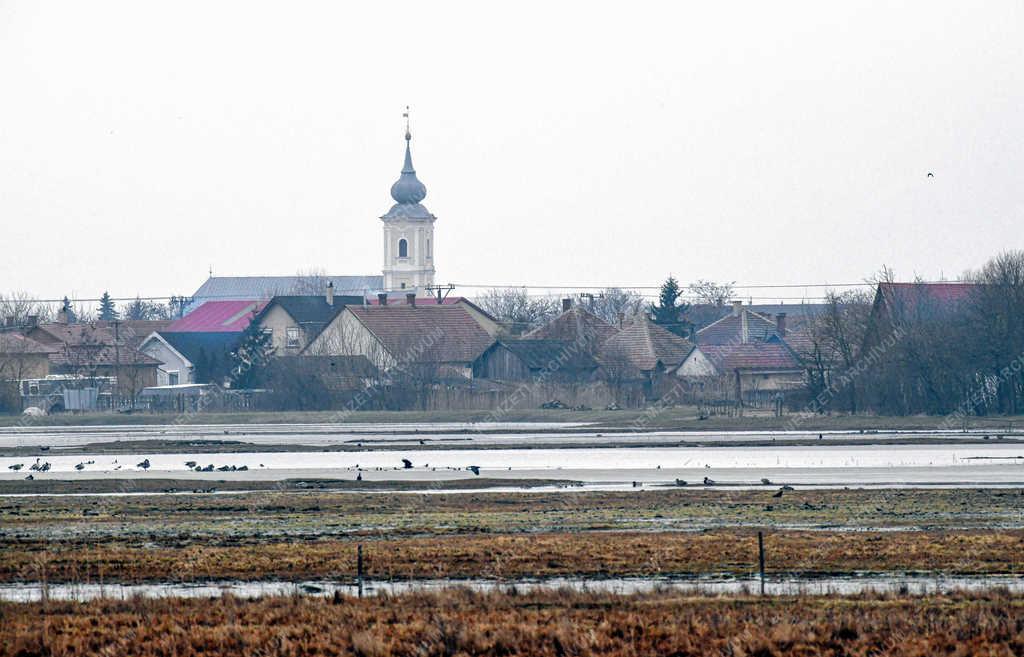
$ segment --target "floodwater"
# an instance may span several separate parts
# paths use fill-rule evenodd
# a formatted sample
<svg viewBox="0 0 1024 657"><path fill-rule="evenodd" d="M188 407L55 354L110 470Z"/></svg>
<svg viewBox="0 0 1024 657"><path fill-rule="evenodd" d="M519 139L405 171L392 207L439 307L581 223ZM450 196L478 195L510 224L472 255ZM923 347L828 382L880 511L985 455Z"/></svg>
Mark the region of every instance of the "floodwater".
<svg viewBox="0 0 1024 657"><path fill-rule="evenodd" d="M517 580L451 579L400 581L365 581L364 590L369 596L382 593L395 594L414 591L435 591L455 587L467 588L479 591L527 591L568 589L593 592L623 594L664 591L698 594L731 594L754 593L760 591L760 579L755 575L735 577L723 576L588 579L580 578L524 579ZM764 593L771 595L850 595L871 591L918 595L963 590L985 590L999 588L1018 593L1024 592L1024 576L999 575L969 576L883 574L874 573L824 577L768 576ZM226 581L195 583L117 584L50 584L45 587L46 599L84 601L100 598L124 599L133 597L154 598L160 597L209 598L228 594L248 598L273 595L332 595L336 591L346 595L357 595L358 589L356 583L317 580L300 582L273 581L255 582ZM37 582L0 584L0 600L16 602L40 601L44 595L44 586Z"/></svg>
<svg viewBox="0 0 1024 657"><path fill-rule="evenodd" d="M142 425L126 426L14 427L0 428L0 448L27 447L47 447L56 448L154 440L169 442L228 441L249 443L254 445L341 446L357 448L361 446L398 449L418 445L485 448L530 445L557 447L605 442L627 445L678 443L787 442L812 440L874 443L911 438L925 438L934 442L980 442L986 440L1024 441L1024 435L1019 431L989 429L968 431L922 430L863 432L846 430L820 432L798 431L657 431L588 429L586 423L501 422L450 423L374 424L365 423L337 424Z"/></svg>
<svg viewBox="0 0 1024 657"><path fill-rule="evenodd" d="M23 479L35 462L50 464L47 472L32 472L36 480L108 478L170 478L214 482L218 480L354 479L361 474L363 481L437 482L455 479L489 478L514 480L533 479L572 480L594 485L676 484L679 479L691 485L704 485L705 476L718 485L759 485L764 478L775 484L900 486L911 485L969 486L990 485L1024 485L1024 444L954 443L923 445L851 445L730 447L724 446L534 448L524 449L386 449L364 446L361 451L250 452L206 454L184 452L172 454L87 454L61 455L57 449L36 457L0 457L0 479ZM197 472L185 464L191 460L201 467L214 465L214 472ZM17 472L9 468L18 463L23 467ZM235 471L216 471L225 465ZM148 469L138 465L148 460Z"/></svg>

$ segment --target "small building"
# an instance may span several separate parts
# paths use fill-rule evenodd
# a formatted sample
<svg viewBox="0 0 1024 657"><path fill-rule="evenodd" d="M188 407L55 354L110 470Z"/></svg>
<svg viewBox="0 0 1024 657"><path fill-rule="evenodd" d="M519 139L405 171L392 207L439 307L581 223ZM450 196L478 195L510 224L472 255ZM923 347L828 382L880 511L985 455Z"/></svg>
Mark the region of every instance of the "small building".
<svg viewBox="0 0 1024 657"><path fill-rule="evenodd" d="M117 380L117 394L133 398L142 388L157 384L157 372L160 362L140 352L137 347L141 341L132 321L72 324L53 323L40 325L30 329L27 334L30 338L56 348L49 356L51 374L65 374L86 379L113 377Z"/></svg>
<svg viewBox="0 0 1024 657"><path fill-rule="evenodd" d="M57 346L39 342L28 337L15 330L2 330L0 334L0 381L15 381L23 379L42 378L50 374L50 365L49 356L59 350Z"/></svg>
<svg viewBox="0 0 1024 657"><path fill-rule="evenodd" d="M279 356L295 356L300 354L347 305L362 305L364 298L360 296L333 296L333 286L328 285L326 294L316 295L292 295L276 296L269 300L253 320L262 330L270 335L275 354Z"/></svg>
<svg viewBox="0 0 1024 657"><path fill-rule="evenodd" d="M150 334L140 347L141 352L161 362L157 374L157 386L174 386L188 384L221 383L231 373L231 352L237 347L242 334L238 332L179 332L163 331Z"/></svg>
<svg viewBox="0 0 1024 657"><path fill-rule="evenodd" d="M601 346L598 357L603 367L630 367L648 377L673 372L682 363L694 346L691 342L654 323L644 315L636 318L604 342Z"/></svg>
<svg viewBox="0 0 1024 657"><path fill-rule="evenodd" d="M478 378L507 381L587 382L593 379L599 366L597 362L585 349L585 344L553 339L501 339L482 353L473 363L473 377Z"/></svg>
<svg viewBox="0 0 1024 657"><path fill-rule="evenodd" d="M304 355L364 355L376 367L386 373L396 370L420 380L435 380L452 376L471 378L475 360L495 341L463 305L417 305L412 297L411 303L403 305L346 306L304 351Z"/></svg>
<svg viewBox="0 0 1024 657"><path fill-rule="evenodd" d="M774 336L766 341L721 345L696 345L676 372L678 377L687 378L704 385L716 395L744 401L802 388L805 383L805 370L796 354L785 342Z"/></svg>

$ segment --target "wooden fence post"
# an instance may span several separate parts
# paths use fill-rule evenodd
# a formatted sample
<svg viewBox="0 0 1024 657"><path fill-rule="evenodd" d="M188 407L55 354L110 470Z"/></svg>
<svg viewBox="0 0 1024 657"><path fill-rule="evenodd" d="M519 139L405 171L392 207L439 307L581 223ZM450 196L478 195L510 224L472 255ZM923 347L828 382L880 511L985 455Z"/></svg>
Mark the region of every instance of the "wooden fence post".
<svg viewBox="0 0 1024 657"><path fill-rule="evenodd" d="M765 594L765 557L763 535L763 531L758 531L759 568L760 576L760 592L762 596Z"/></svg>
<svg viewBox="0 0 1024 657"><path fill-rule="evenodd" d="M358 597L362 599L364 591L363 570L363 548L360 543L357 547L357 575Z"/></svg>

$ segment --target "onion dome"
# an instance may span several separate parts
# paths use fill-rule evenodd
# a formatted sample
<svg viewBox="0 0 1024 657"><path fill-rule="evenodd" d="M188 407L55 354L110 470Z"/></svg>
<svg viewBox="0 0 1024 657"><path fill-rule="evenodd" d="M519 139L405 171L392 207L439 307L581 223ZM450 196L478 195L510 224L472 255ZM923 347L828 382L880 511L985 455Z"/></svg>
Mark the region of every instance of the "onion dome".
<svg viewBox="0 0 1024 657"><path fill-rule="evenodd" d="M411 140L411 134L407 128L405 136L406 142L404 165L400 177L391 187L391 195L397 204L417 204L426 197L426 186L416 177L416 173L412 163L410 144Z"/></svg>

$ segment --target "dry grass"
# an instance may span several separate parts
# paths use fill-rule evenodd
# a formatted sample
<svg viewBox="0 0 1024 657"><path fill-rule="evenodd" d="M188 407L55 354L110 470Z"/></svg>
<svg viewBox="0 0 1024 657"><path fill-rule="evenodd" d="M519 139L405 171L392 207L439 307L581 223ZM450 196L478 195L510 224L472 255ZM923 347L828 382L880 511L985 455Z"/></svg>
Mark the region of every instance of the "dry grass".
<svg viewBox="0 0 1024 657"><path fill-rule="evenodd" d="M628 596L559 592L522 595L455 591L358 600L287 597L257 599L95 601L90 603L0 604L0 657L99 655L175 656L179 657L355 655L372 657L451 655L716 655L768 657L778 655L883 655L921 657L939 655L1024 655L1024 600L998 593L906 598L880 596L798 599L714 598L656 594Z"/></svg>
<svg viewBox="0 0 1024 657"><path fill-rule="evenodd" d="M716 572L749 573L756 568L756 531L731 529L691 533L669 532L606 532L433 536L392 539L364 540L368 577L386 579L441 578L509 578L565 575L590 576L660 575ZM271 542L231 546L151 547L93 543L85 539L81 543L30 541L7 543L0 557L0 581L48 580L53 582L186 581L233 578L244 580L354 577L356 541ZM777 531L767 536L768 567L771 572L838 573L857 571L935 571L949 573L1024 573L1024 531L981 530L957 532L839 532Z"/></svg>

